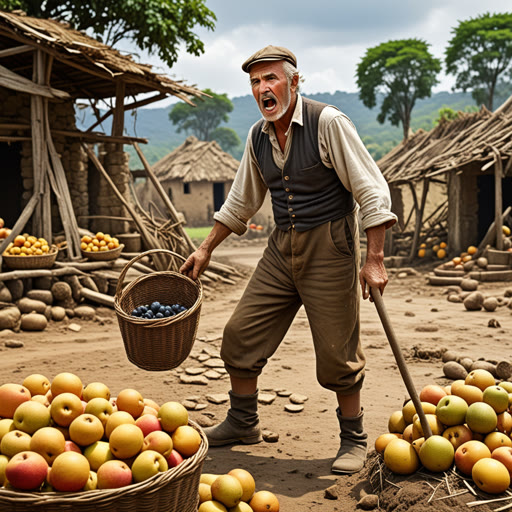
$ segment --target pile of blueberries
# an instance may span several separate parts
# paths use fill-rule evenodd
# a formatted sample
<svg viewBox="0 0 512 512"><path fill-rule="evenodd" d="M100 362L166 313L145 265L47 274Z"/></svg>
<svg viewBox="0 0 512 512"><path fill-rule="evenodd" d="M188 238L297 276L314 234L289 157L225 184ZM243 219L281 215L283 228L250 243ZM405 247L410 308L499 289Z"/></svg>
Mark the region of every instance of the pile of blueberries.
<svg viewBox="0 0 512 512"><path fill-rule="evenodd" d="M182 312L187 310L186 307L179 304L168 305L162 304L159 302L154 302L150 305L143 305L136 308L132 311L131 316L147 319L156 319L175 316Z"/></svg>

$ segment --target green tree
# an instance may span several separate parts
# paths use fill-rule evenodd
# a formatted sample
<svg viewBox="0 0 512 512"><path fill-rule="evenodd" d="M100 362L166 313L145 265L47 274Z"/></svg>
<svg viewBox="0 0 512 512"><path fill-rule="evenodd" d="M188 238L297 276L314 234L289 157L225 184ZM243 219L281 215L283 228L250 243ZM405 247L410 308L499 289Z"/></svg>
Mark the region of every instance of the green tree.
<svg viewBox="0 0 512 512"><path fill-rule="evenodd" d="M195 107L185 103L177 103L169 113L169 117L173 124L177 126L177 133L184 131L195 135L199 140L206 141L217 140L223 149L236 147L240 142L237 134L232 129L225 127L219 128L220 123L229 121L228 113L233 112L233 104L226 94L217 94L207 88L203 92L210 96L203 99L197 99L195 102Z"/></svg>
<svg viewBox="0 0 512 512"><path fill-rule="evenodd" d="M438 83L437 75L441 69L441 61L433 57L428 48L430 45L420 39L406 39L402 40L389 41L368 49L358 65L356 73L360 99L366 107L371 108L376 106L379 93L384 95L376 121L383 124L388 118L392 125L398 126L402 122L404 140L408 137L411 115L416 100L431 96L433 86Z"/></svg>
<svg viewBox="0 0 512 512"><path fill-rule="evenodd" d="M494 14L486 13L475 18L459 22L458 26L452 30L453 35L445 51L445 63L447 72L454 75L456 79L454 89L472 90L472 96L478 104L483 104L492 111L497 82L500 76L512 70L512 13Z"/></svg>
<svg viewBox="0 0 512 512"><path fill-rule="evenodd" d="M142 50L157 54L170 67L177 61L179 46L185 44L187 52L197 56L204 52L204 44L192 30L197 25L213 30L215 25L216 17L205 5L205 0L117 0L113 2L109 0L80 1L72 0L0 0L0 9L8 11L20 8L30 16L41 18L51 18L67 22L77 30L92 32L97 39L111 46L115 46L122 39L132 41Z"/></svg>

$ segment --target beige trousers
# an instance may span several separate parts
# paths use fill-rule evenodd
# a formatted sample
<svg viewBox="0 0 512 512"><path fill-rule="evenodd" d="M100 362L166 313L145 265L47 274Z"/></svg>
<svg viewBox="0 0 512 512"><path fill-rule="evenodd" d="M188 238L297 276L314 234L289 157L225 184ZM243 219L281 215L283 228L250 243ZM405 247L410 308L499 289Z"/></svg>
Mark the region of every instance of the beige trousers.
<svg viewBox="0 0 512 512"><path fill-rule="evenodd" d="M353 212L344 217L304 232L274 230L269 238L268 245L252 276L240 301L224 329L221 356L230 375L240 378L252 378L260 375L268 359L274 354L287 332L299 308L304 305L309 322L316 356L316 372L318 381L323 387L341 394L353 394L361 389L364 377L365 358L360 341L359 309L360 289L358 278L360 261L359 234L356 214Z"/></svg>

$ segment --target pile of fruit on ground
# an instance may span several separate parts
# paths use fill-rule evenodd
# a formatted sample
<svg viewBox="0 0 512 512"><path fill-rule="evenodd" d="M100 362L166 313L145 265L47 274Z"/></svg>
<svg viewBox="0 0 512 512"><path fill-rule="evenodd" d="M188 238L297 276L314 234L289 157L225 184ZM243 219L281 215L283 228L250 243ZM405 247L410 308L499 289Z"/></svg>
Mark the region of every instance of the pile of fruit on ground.
<svg viewBox="0 0 512 512"><path fill-rule="evenodd" d="M392 413L388 421L388 432L382 434L375 440L375 449L384 468L397 475L410 475L420 472L437 476L439 482L444 481L448 475L454 476L467 487L469 482L473 485L464 492L471 492L476 496L479 491L489 495L508 493L512 472L512 416L510 412L512 401L512 382L506 381L497 382L489 370L477 369L468 373L465 379L460 379L445 387L433 384L425 386L418 395L432 434L425 439L420 419L412 401L408 400L401 409ZM512 509L512 494L507 494L507 498Z"/></svg>

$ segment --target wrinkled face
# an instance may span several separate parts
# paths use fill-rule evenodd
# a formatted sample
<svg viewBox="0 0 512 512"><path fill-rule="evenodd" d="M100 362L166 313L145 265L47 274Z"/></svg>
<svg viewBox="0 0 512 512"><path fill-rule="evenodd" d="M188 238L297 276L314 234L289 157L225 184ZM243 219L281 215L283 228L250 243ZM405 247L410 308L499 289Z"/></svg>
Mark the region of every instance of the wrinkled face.
<svg viewBox="0 0 512 512"><path fill-rule="evenodd" d="M296 87L290 84L284 72L282 61L257 62L250 67L250 82L253 95L264 118L270 122L274 122L280 119L287 111L290 106L292 95Z"/></svg>

